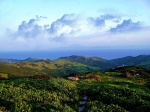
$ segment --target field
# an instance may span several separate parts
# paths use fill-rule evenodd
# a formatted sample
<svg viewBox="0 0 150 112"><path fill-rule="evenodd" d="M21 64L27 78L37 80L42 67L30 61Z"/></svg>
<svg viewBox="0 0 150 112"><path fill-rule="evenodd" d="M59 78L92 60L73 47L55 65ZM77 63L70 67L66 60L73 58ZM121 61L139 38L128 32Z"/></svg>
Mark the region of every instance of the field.
<svg viewBox="0 0 150 112"><path fill-rule="evenodd" d="M138 111L147 112L150 108L150 98L149 79L147 78L136 76L132 76L127 78L123 77L117 72L95 72L93 73L83 74L80 76L78 81L71 81L64 78L55 78L43 79L21 78L4 80L0 80L0 111L6 111L22 112L20 111L29 112L35 111L39 112L43 111L44 112L78 112L81 108L83 112L97 112L97 111L101 112L105 111L120 112L124 112L129 111L133 112ZM82 99L85 95L88 99ZM98 77L101 79L99 80L94 77ZM80 103L84 101L83 105Z"/></svg>

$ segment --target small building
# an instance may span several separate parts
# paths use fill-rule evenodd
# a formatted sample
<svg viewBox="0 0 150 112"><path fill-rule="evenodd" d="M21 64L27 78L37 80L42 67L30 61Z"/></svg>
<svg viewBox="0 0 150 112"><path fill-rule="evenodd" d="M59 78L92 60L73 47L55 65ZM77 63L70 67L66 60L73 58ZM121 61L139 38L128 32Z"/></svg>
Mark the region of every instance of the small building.
<svg viewBox="0 0 150 112"><path fill-rule="evenodd" d="M79 78L77 77L67 77L68 80L75 81L79 80Z"/></svg>

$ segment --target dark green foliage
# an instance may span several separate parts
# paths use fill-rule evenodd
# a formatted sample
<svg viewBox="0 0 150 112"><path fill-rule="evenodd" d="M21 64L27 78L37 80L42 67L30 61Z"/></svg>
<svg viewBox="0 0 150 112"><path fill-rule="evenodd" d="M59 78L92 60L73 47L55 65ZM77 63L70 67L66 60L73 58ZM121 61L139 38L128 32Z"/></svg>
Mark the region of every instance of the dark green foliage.
<svg viewBox="0 0 150 112"><path fill-rule="evenodd" d="M125 109L117 105L111 104L105 104L99 101L95 100L93 101L88 101L86 106L86 110L85 108L84 112L127 112Z"/></svg>
<svg viewBox="0 0 150 112"><path fill-rule="evenodd" d="M29 78L36 79L47 79L52 78L50 75L46 74L42 74L38 75L32 76Z"/></svg>
<svg viewBox="0 0 150 112"><path fill-rule="evenodd" d="M95 109L99 110L106 111L104 110L109 111L111 110L115 112L116 111L126 111L124 110L133 111L143 111L143 108L146 112L147 111L150 109L150 94L147 93L129 89L124 87L120 87L107 85L98 85L96 86L92 86L87 90L87 94L89 97L88 104L87 102L86 110L94 111Z"/></svg>
<svg viewBox="0 0 150 112"><path fill-rule="evenodd" d="M132 66L124 66L126 67L121 67L110 70L108 71L113 72L119 72L124 74L125 75L127 73L133 76L138 76L136 75L148 78L150 77L150 70L145 69L140 67Z"/></svg>
<svg viewBox="0 0 150 112"><path fill-rule="evenodd" d="M143 67L147 69L150 69L150 55L140 55L136 57L129 56L121 58L110 60L110 61L113 65L114 67L123 66L123 65L128 66L138 66Z"/></svg>
<svg viewBox="0 0 150 112"><path fill-rule="evenodd" d="M72 112L77 110L80 97L79 95L80 93L76 86L76 83L72 82L62 79L57 79L51 78L53 79L44 80L40 79L34 80L36 79L20 79L8 80L4 80L0 82L0 108L4 109L11 111L19 112L24 111L32 112L35 111L41 112L42 111L46 112L49 111L59 111L64 112L69 110Z"/></svg>
<svg viewBox="0 0 150 112"><path fill-rule="evenodd" d="M149 78L150 74L149 70L144 69L140 67L129 66L127 67L121 67L105 72L99 72L100 68L95 67L87 66L91 64L91 65L95 66L102 62L108 62L95 57L91 58L82 57L75 57L77 56L66 59L62 59L53 61L51 60L37 60L32 58L27 61L16 63L6 63L0 64L0 78L4 79L6 80L0 80L0 111L6 111L23 112L21 111L30 112L77 112L80 106L79 102L83 100L83 96L88 96L83 112L125 112L129 111L134 112L148 112L150 109L150 80ZM68 76L79 77L79 81L70 81L60 77L66 77ZM128 74L126 78L122 77L123 73L129 73L130 75L128 78ZM139 56L137 60L142 60L143 56ZM29 77L27 78L13 78L15 77ZM75 61L71 60L75 58ZM52 78L57 77L59 78Z"/></svg>
<svg viewBox="0 0 150 112"><path fill-rule="evenodd" d="M108 81L105 78L105 74L103 73L97 72L96 71L95 76L101 76L102 80L102 82L97 81L89 79L80 79L79 81L75 82L63 79L63 78L38 79L25 78L5 80L0 80L0 110L7 111L14 111L18 112L23 111L28 111L30 112L35 111L42 112L40 111L49 112L54 111L67 112L65 111L75 112L78 110L79 106L79 101L82 101L85 94L85 92L88 97L87 102L86 102L84 111L82 112L94 112L112 111L112 112L141 111L147 112L150 108L150 93L149 95L150 90L148 89L146 85L131 84L136 80L131 78L130 80L133 80L133 82L128 80L125 78L112 79ZM83 76L88 76L89 78L93 78L94 74L95 73L89 73ZM129 87L125 86L124 85L128 83L130 85ZM141 88L147 88L147 90L143 89ZM42 76L44 75L40 75L38 76Z"/></svg>

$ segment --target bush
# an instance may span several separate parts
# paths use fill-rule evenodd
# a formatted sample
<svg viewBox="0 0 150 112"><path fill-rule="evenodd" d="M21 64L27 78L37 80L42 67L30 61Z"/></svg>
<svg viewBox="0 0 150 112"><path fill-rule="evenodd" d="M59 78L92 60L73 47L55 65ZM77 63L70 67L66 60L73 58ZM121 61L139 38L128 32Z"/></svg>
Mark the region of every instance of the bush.
<svg viewBox="0 0 150 112"><path fill-rule="evenodd" d="M88 74L87 79L93 79L97 81L101 81L103 79L98 75L89 75Z"/></svg>
<svg viewBox="0 0 150 112"><path fill-rule="evenodd" d="M38 79L47 79L52 78L52 76L45 74L42 74L38 75L32 76L29 78Z"/></svg>
<svg viewBox="0 0 150 112"><path fill-rule="evenodd" d="M128 78L132 75L131 74L130 72L125 72L124 74L123 72L123 77Z"/></svg>
<svg viewBox="0 0 150 112"><path fill-rule="evenodd" d="M8 74L0 73L0 79L8 79L9 78Z"/></svg>

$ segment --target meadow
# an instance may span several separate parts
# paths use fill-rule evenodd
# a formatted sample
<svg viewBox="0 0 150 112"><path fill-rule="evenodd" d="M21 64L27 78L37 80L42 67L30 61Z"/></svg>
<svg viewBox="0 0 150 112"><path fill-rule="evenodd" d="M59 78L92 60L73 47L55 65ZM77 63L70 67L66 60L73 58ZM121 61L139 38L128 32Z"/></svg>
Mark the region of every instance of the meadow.
<svg viewBox="0 0 150 112"><path fill-rule="evenodd" d="M120 73L114 72L90 72L92 73L83 74L80 76L78 81L71 81L64 78L42 78L38 79L28 78L20 78L14 79L0 80L0 110L5 112L10 111L19 112L17 111L32 112L34 111L39 112L75 112L79 111L79 107L83 107L83 112L98 112L96 111L103 112L107 111L116 112L125 112L130 111L147 112L150 108L150 91L148 83L149 83L149 79L144 77L132 76L128 78L122 77ZM85 95L87 96L87 100L83 105L79 103L82 102ZM102 80L95 80L97 76ZM91 77L94 76L94 78Z"/></svg>

